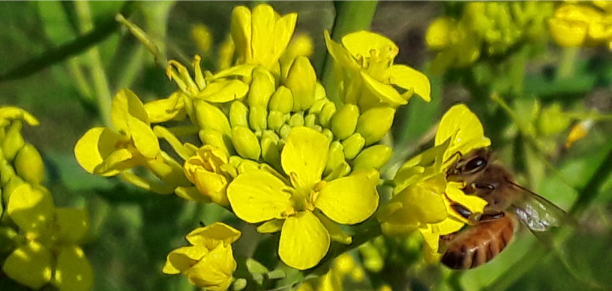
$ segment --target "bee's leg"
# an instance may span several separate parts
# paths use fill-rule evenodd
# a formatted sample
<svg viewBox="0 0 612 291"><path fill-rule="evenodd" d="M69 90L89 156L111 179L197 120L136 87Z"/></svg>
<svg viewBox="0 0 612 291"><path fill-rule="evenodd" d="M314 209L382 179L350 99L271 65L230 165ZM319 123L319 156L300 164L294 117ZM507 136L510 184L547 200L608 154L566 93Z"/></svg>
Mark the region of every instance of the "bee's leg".
<svg viewBox="0 0 612 291"><path fill-rule="evenodd" d="M477 218L479 222L489 221L501 218L505 216L505 213L503 212L489 212L485 211L485 213L479 215Z"/></svg>

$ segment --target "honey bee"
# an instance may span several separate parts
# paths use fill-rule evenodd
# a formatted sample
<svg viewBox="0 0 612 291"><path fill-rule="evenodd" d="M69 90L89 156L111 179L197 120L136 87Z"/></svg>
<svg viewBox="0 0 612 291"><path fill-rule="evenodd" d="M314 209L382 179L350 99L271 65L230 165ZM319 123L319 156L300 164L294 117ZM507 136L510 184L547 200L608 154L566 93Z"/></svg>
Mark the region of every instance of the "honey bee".
<svg viewBox="0 0 612 291"><path fill-rule="evenodd" d="M524 223L536 236L540 233L573 221L569 215L551 202L529 190L513 182L513 178L509 171L496 160L491 158L491 152L487 149L477 149L464 156L460 157L459 161L452 165L447 172L447 180L461 182L465 184L464 192L469 195L475 195L482 198L488 202L481 214L473 213L463 205L451 201L451 208L469 221L472 226L463 232L452 234L444 238L447 243L447 248L441 260L443 264L454 269L469 269L482 265L492 259L502 251L511 240L518 226L517 219Z"/></svg>

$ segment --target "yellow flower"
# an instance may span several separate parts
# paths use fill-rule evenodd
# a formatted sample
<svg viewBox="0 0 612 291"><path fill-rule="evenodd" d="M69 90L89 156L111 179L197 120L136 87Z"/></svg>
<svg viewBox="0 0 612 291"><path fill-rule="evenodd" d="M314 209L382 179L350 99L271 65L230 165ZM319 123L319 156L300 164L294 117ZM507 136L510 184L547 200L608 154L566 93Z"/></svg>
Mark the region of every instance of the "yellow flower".
<svg viewBox="0 0 612 291"><path fill-rule="evenodd" d="M234 9L232 14L231 33L232 38L236 46L237 58L238 56L237 64L244 64L261 65L272 71L279 72L278 60L288 46L294 31L297 18L297 13L292 13L282 16L278 15L270 5L264 4L256 6L251 12L246 6L239 6Z"/></svg>
<svg viewBox="0 0 612 291"><path fill-rule="evenodd" d="M61 290L72 291L89 290L93 282L93 271L81 248L76 244L85 237L89 227L88 217L84 210L74 209L55 208L52 197L46 189L40 186L33 187L27 183L23 183L15 188L10 195L7 207L7 213L24 234L26 242L15 249L7 258L2 266L3 272L16 281L29 287L36 289L49 282L53 284Z"/></svg>
<svg viewBox="0 0 612 291"><path fill-rule="evenodd" d="M486 203L483 199L473 196L466 195L461 191L463 184L454 182L446 182L446 172L458 157L457 152L465 154L476 148L486 147L490 144L490 140L484 136L482 126L476 117L464 104L454 106L445 113L440 122L439 128L435 138L435 146L406 162L398 171L394 179L396 186L394 190L394 197L379 211L378 216L383 232L388 235L397 235L409 233L418 229L426 242L426 260L431 261L437 259L439 236L459 231L467 221L450 208L450 201L461 204L475 213L481 213Z"/></svg>
<svg viewBox="0 0 612 291"><path fill-rule="evenodd" d="M327 253L331 239L349 243L351 239L343 233L334 222L345 224L355 224L363 221L373 214L378 204L378 195L375 183L364 173L356 174L330 181L321 180L328 158L329 141L323 134L306 127L293 127L290 132L281 154L282 168L288 177L283 176L271 169L255 169L239 175L229 185L227 191L230 203L236 215L243 220L250 223L266 222L257 229L261 232L270 232L281 231L279 250L280 258L289 266L303 270L315 266Z"/></svg>
<svg viewBox="0 0 612 291"><path fill-rule="evenodd" d="M328 51L335 61L335 65L341 69L340 80L340 97L343 102L358 105L364 111L372 107L387 106L394 108L406 104L411 96L415 93L425 100L430 102L430 82L424 74L405 65L394 65L393 61L399 50L397 46L390 40L378 34L366 31L361 31L349 34L342 38L342 45L334 42L326 30L325 38ZM401 93L395 87L402 88Z"/></svg>
<svg viewBox="0 0 612 291"><path fill-rule="evenodd" d="M75 155L80 165L88 172L108 176L113 176L131 167L142 164L148 159L154 159L160 152L159 142L150 126L147 113L142 103L134 93L124 88L113 98L111 117L114 125L118 132L102 127L95 127L86 132L79 140L75 146Z"/></svg>
<svg viewBox="0 0 612 291"><path fill-rule="evenodd" d="M197 188L200 193L214 202L223 206L230 205L227 199L226 190L228 183L228 179L237 174L235 169L229 164L229 160L226 154L222 151L210 145L205 145L197 150L196 155L186 160L184 166L186 176Z"/></svg>
<svg viewBox="0 0 612 291"><path fill-rule="evenodd" d="M187 239L193 246L184 247L174 250L167 256L167 260L162 271L167 274L175 274L182 273L193 284L198 287L213 291L223 291L228 289L233 280L232 275L237 266L233 256L231 244L240 238L241 233L237 230L223 223L217 222L209 226L196 229L186 236Z"/></svg>
<svg viewBox="0 0 612 291"><path fill-rule="evenodd" d="M567 47L586 46L595 46L605 42L612 51L612 16L609 12L603 12L593 7L580 4L563 4L555 10L554 15L548 22L551 35L556 43L561 46Z"/></svg>

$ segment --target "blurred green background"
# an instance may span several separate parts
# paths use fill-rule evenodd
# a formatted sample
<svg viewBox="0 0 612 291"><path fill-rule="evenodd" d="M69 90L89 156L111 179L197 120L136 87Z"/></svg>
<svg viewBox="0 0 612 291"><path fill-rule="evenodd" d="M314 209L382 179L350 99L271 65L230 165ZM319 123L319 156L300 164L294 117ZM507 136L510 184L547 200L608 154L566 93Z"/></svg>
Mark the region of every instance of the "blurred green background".
<svg viewBox="0 0 612 291"><path fill-rule="evenodd" d="M462 4L441 2L379 2L370 29L388 37L401 47L396 63L406 64L425 72L431 79L433 100L429 105L416 97L399 110L393 128L394 156L390 165L397 165L432 142L419 142L453 103L464 102L480 117L498 155L515 173L520 184L527 186L576 215L581 224L578 229L562 231L555 236L558 247L550 251L526 230L520 230L514 243L491 263L472 271L452 272L437 265L424 266L414 251L403 249L404 240L386 239L385 268L380 272L368 272L369 279L361 290L386 282L396 290L612 290L612 264L610 216L612 192L612 123L604 116L612 112L612 53L604 47L576 50L560 48L544 38L535 53L525 61L525 69L520 76L523 88L519 95L509 90L517 79L507 67L516 61L512 52L505 56L489 59L484 55L478 63L468 68L450 70L444 75L429 74L428 67L435 53L427 51L424 39L428 24L443 13L459 9ZM215 51L228 33L232 8L238 5L253 6L251 2L119 2L0 2L0 105L20 106L41 120L41 126L23 129L26 139L41 151L47 166L47 184L59 207L87 207L91 218L91 236L83 247L95 271L94 290L187 290L191 288L182 277L162 275L161 268L169 251L183 244L183 236L201 222L208 223L222 219L248 233L254 233L254 227L242 224L221 208L186 202L174 196L162 196L140 190L122 183L116 178L104 178L87 174L76 163L72 150L79 137L93 126L101 126L97 96L113 96L120 88L129 87L145 101L166 97L176 89L142 44L113 19L120 12L147 32L153 40L168 56L188 65L194 54L204 54L190 35L194 24L206 24L212 33L213 46L202 66L213 71ZM322 31L333 27L336 10L333 2L270 2L281 15L290 12L299 13L296 33L306 33L313 38L315 51L311 59L318 73L322 72L326 54ZM548 125L534 110L537 101L541 109L557 104L565 112L594 112L605 117L596 120L587 137L568 149L563 147L570 123L554 135L541 135ZM6 278L0 278L0 290L21 290ZM506 109L491 97L493 86L507 105ZM558 76L558 68L569 63L571 75ZM529 134L529 126L535 126L534 134Z"/></svg>

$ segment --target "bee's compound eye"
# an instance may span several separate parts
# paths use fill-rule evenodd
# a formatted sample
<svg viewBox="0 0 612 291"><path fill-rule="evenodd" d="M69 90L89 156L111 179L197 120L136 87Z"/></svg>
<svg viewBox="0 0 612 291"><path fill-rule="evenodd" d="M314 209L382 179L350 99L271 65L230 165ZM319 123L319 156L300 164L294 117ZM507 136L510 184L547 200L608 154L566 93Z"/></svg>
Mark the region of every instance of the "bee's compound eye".
<svg viewBox="0 0 612 291"><path fill-rule="evenodd" d="M464 169L465 172L471 172L479 170L483 168L487 165L487 161L485 158L481 157L476 157L465 164Z"/></svg>

